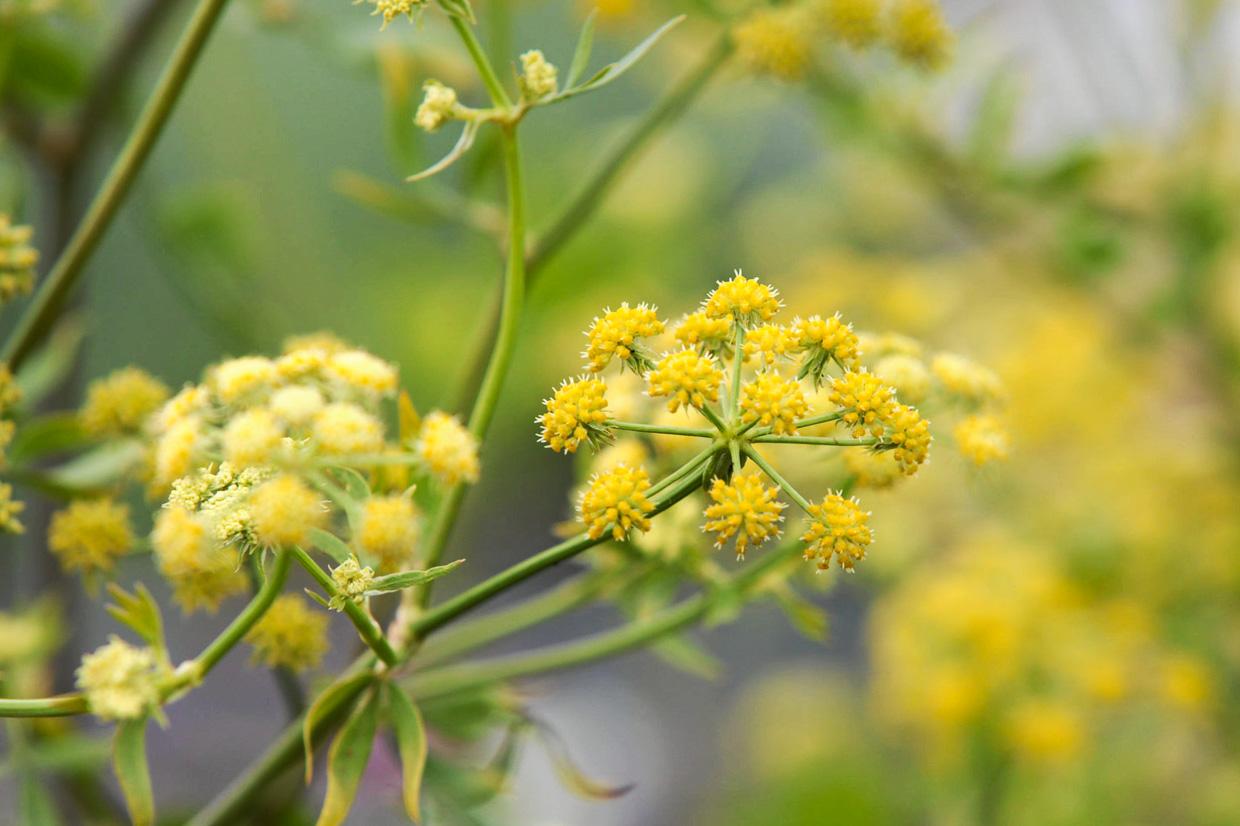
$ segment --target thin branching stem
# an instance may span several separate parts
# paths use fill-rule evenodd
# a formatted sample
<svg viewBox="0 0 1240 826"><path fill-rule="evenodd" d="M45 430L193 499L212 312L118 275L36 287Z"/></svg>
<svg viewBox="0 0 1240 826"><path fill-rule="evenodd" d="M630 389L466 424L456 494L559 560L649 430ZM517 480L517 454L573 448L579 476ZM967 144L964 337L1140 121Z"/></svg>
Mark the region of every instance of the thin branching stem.
<svg viewBox="0 0 1240 826"><path fill-rule="evenodd" d="M703 428L685 428L673 426L653 425L613 420L608 420L603 423L605 427L635 432L644 433L705 438L713 438L717 435L716 431Z"/></svg>
<svg viewBox="0 0 1240 826"><path fill-rule="evenodd" d="M746 455L770 478L800 507L807 513L810 513L811 505L795 488L792 484L779 473L750 445L745 445L743 449Z"/></svg>
<svg viewBox="0 0 1240 826"><path fill-rule="evenodd" d="M327 593L329 597L337 599L343 606L343 610L358 631L359 635L369 648L389 667L397 665L401 659L384 636L380 627L365 609L340 591L332 577L300 547L293 546L291 552L296 560Z"/></svg>

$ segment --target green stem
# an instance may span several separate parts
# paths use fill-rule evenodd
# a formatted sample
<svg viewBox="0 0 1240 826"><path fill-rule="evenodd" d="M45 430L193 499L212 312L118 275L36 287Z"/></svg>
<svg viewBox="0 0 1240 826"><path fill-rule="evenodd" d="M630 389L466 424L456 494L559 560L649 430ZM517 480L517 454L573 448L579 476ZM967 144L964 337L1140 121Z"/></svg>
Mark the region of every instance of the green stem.
<svg viewBox="0 0 1240 826"><path fill-rule="evenodd" d="M810 510L810 503L780 474L754 449L748 444L743 447L744 451L766 475L776 482L783 491L800 507L808 514Z"/></svg>
<svg viewBox="0 0 1240 826"><path fill-rule="evenodd" d="M197 666L195 677L200 680L234 647L268 610L282 589L290 567L289 551L282 550L277 553L273 568L255 596L237 617L202 652L194 661Z"/></svg>
<svg viewBox="0 0 1240 826"><path fill-rule="evenodd" d="M525 236L525 198L520 148L515 125L501 129L501 145L506 176L509 228L509 246L504 283L504 302L497 336L480 390L469 419L469 431L481 444L495 414L501 389L515 350L517 335L525 294L524 240ZM438 508L425 548L423 561L426 567L435 566L441 557L463 500L465 485L458 483L448 490ZM428 605L431 589L428 583L416 592L417 604Z"/></svg>
<svg viewBox="0 0 1240 826"><path fill-rule="evenodd" d="M412 685L418 700L424 700L471 690L500 681L573 667L641 647L693 624L706 615L722 595L750 589L772 570L795 556L803 547L801 543L793 543L763 556L760 560L732 579L728 586L699 594L649 617L610 631L590 636L578 641L549 647L532 652L430 670L415 676Z"/></svg>
<svg viewBox="0 0 1240 826"><path fill-rule="evenodd" d="M610 532L592 539L586 534L578 535L531 557L486 580L461 594L431 609L410 623L410 631L414 640L420 640L453 619L484 603L503 591L560 562L573 557L590 548L611 540ZM651 498L653 508L649 515L653 516L666 510L700 486L700 480L691 476L659 496Z"/></svg>
<svg viewBox="0 0 1240 826"><path fill-rule="evenodd" d="M341 593L332 577L301 548L294 545L291 550L292 555L328 595L344 605L344 611L354 625L362 639L388 667L393 667L399 663L400 658L383 634L382 630L376 622L358 603Z"/></svg>
<svg viewBox="0 0 1240 826"><path fill-rule="evenodd" d="M527 252L526 267L531 285L549 262L595 213L625 169L658 132L684 113L732 53L730 37L723 35L700 65L668 92L616 146L582 189L565 207ZM463 410L469 407L480 383L480 377L499 323L502 303L496 299L489 311L487 323L480 332L468 358L469 368L462 373L463 380L454 397L454 409Z"/></svg>
<svg viewBox="0 0 1240 826"><path fill-rule="evenodd" d="M30 699L0 699L0 717L10 718L71 716L87 713L88 709L84 696L78 693L73 693L48 698Z"/></svg>
<svg viewBox="0 0 1240 826"><path fill-rule="evenodd" d="M673 426L659 426L613 420L608 420L604 423L605 427L635 432L645 433L707 438L712 438L717 435L714 430L691 428L684 428Z"/></svg>
<svg viewBox="0 0 1240 826"><path fill-rule="evenodd" d="M727 434L728 430L728 426L714 410L707 405L697 408L717 429L721 433Z"/></svg>
<svg viewBox="0 0 1240 826"><path fill-rule="evenodd" d="M656 483L646 491L647 497L653 497L672 485L677 483L688 477L700 472L707 460L719 450L720 445L716 442L691 458L683 465L663 479Z"/></svg>
<svg viewBox="0 0 1240 826"><path fill-rule="evenodd" d="M798 428L806 428L825 423L836 421L843 417L847 411L840 410L833 412L798 420L793 424Z"/></svg>
<svg viewBox="0 0 1240 826"><path fill-rule="evenodd" d="M831 437L763 435L754 437L748 441L755 443L778 444L794 444L828 446L873 446L879 444L881 440L873 437L861 438L841 438Z"/></svg>
<svg viewBox="0 0 1240 826"><path fill-rule="evenodd" d="M734 346L733 369L729 402L730 408L730 419L735 423L739 421L740 405L740 390L742 374L745 333L744 327L737 322Z"/></svg>
<svg viewBox="0 0 1240 826"><path fill-rule="evenodd" d="M86 265L114 218L163 130L210 35L228 0L201 0L125 144L77 229L0 351L0 359L16 370L51 327L68 295L79 279Z"/></svg>
<svg viewBox="0 0 1240 826"><path fill-rule="evenodd" d="M487 89L492 102L496 107L507 108L511 106L511 102L507 94L483 48L476 37L469 23L455 16L449 16L450 21L453 27L457 32L469 53Z"/></svg>

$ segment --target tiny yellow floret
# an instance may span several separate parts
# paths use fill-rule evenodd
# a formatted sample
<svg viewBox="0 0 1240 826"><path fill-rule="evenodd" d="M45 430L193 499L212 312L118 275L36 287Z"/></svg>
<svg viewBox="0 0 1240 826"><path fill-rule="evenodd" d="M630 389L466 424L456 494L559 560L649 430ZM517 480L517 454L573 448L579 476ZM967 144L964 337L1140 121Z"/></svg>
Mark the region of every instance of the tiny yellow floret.
<svg viewBox="0 0 1240 826"><path fill-rule="evenodd" d="M833 381L828 396L830 402L845 411L840 421L848 427L855 438L863 437L868 432L875 436L881 436L884 431L884 424L891 416L895 402L892 389L871 373L863 370L848 372Z"/></svg>
<svg viewBox="0 0 1240 826"><path fill-rule="evenodd" d="M887 432L884 442L895 446L891 451L895 461L905 475L914 475L920 467L927 460L931 441L929 422L922 417L917 410L906 405L897 404L892 407L886 421Z"/></svg>
<svg viewBox="0 0 1240 826"><path fill-rule="evenodd" d="M557 89L557 70L555 66L546 60L541 50L531 50L521 54L522 71L519 81L522 95L526 101L535 101L555 93Z"/></svg>
<svg viewBox="0 0 1240 826"><path fill-rule="evenodd" d="M450 120L457 116L459 109L458 98L455 90L435 80L428 80L424 85L424 97L415 114L415 122L418 127L428 132L435 132Z"/></svg>
<svg viewBox="0 0 1240 826"><path fill-rule="evenodd" d="M730 483L715 477L708 493L713 503L706 508L704 530L716 534L715 547L721 547L735 534L737 558L743 558L748 548L758 546L781 533L780 525L786 505L778 500L779 488L763 486L761 477L755 473L736 473Z"/></svg>
<svg viewBox="0 0 1240 826"><path fill-rule="evenodd" d="M713 318L708 316L705 311L698 311L684 316L674 332L674 338L687 348L695 348L703 352L715 352L726 348L732 338L732 320L728 318Z"/></svg>
<svg viewBox="0 0 1240 826"><path fill-rule="evenodd" d="M15 225L8 214L0 213L0 305L27 294L32 291L36 276L35 269L39 259L38 251L30 244L33 237L33 228L28 225Z"/></svg>
<svg viewBox="0 0 1240 826"><path fill-rule="evenodd" d="M214 613L224 600L247 590L249 582L242 569L238 551L232 547L221 546L214 541L204 520L179 506L167 506L158 513L151 538L154 553L160 573L172 586L174 598L186 614L202 609Z"/></svg>
<svg viewBox="0 0 1240 826"><path fill-rule="evenodd" d="M703 303L703 310L708 318L734 320L749 327L759 322L771 321L781 308L778 291L774 287L764 284L756 279L746 277L738 271L730 280L719 282Z"/></svg>
<svg viewBox="0 0 1240 826"><path fill-rule="evenodd" d="M386 395L394 392L398 384L398 372L395 366L367 352L360 350L348 350L328 355L325 371L328 377L352 388L376 395Z"/></svg>
<svg viewBox="0 0 1240 826"><path fill-rule="evenodd" d="M770 368L780 359L788 357L797 347L796 337L789 328L773 323L767 323L756 327L746 333L743 348L744 361L748 363L756 357L760 357L760 366Z"/></svg>
<svg viewBox="0 0 1240 826"><path fill-rule="evenodd" d="M949 393L975 404L1001 399L1003 393L1002 382L994 372L966 357L950 353L942 353L935 356L931 363L931 371Z"/></svg>
<svg viewBox="0 0 1240 826"><path fill-rule="evenodd" d="M361 602L374 583L374 570L368 566L362 566L356 557L352 556L331 570L332 579L339 593L329 601L330 610L343 611L347 602Z"/></svg>
<svg viewBox="0 0 1240 826"><path fill-rule="evenodd" d="M855 499L849 499L838 493L828 493L821 503L810 505L811 521L800 539L808 544L803 556L808 560L816 560L819 570L828 570L833 557L844 570L852 571L857 561L862 560L873 538L872 530L867 526L869 514L861 509Z"/></svg>
<svg viewBox="0 0 1240 826"><path fill-rule="evenodd" d="M623 540L630 530L648 531L652 523L648 515L654 507L644 493L650 486L648 475L644 468L621 464L609 470L595 475L582 495L579 504L579 515L587 530L587 535L592 539L599 539L610 529L612 537L617 541Z"/></svg>
<svg viewBox="0 0 1240 826"><path fill-rule="evenodd" d="M261 356L246 356L222 362L215 367L208 376L208 383L222 402L229 404L261 389L268 389L277 377L276 366L272 360Z"/></svg>
<svg viewBox="0 0 1240 826"><path fill-rule="evenodd" d="M222 435L224 456L229 463L241 467L267 464L283 442L284 433L275 416L268 409L256 407L237 414L226 426Z"/></svg>
<svg viewBox="0 0 1240 826"><path fill-rule="evenodd" d="M765 372L757 375L755 379L742 387L740 407L744 423L756 422L765 427L771 427L773 433L781 435L791 435L797 432L795 422L806 415L809 408L800 383L773 372Z"/></svg>

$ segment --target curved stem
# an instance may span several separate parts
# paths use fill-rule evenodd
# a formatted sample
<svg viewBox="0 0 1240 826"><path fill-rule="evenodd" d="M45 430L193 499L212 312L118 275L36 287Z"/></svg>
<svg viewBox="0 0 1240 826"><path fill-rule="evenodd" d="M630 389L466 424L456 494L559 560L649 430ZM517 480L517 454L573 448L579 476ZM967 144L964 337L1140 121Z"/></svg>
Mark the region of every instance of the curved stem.
<svg viewBox="0 0 1240 826"><path fill-rule="evenodd" d="M203 651L194 661L198 667L196 676L200 679L204 676L230 651L267 611L282 589L290 567L290 556L288 551L282 550L277 553L273 568L256 595L237 617Z"/></svg>
<svg viewBox="0 0 1240 826"><path fill-rule="evenodd" d="M368 647L389 667L397 665L400 658L383 634L382 630L373 618L356 602L340 592L333 578L300 547L292 546L291 553L295 559L328 594L331 598L336 598L343 604L345 612Z"/></svg>
<svg viewBox="0 0 1240 826"><path fill-rule="evenodd" d="M661 426L612 420L608 420L604 423L605 427L635 432L679 436L712 438L717 435L714 430L691 428L684 428L673 426Z"/></svg>
<svg viewBox="0 0 1240 826"><path fill-rule="evenodd" d="M810 503L780 474L750 445L744 445L743 450L767 476L777 483L782 490L800 507L807 513L810 513Z"/></svg>
<svg viewBox="0 0 1240 826"><path fill-rule="evenodd" d="M492 102L496 107L507 108L511 106L511 102L482 46L476 37L469 23L456 16L450 16L449 20L460 37L474 62L487 89Z"/></svg>
<svg viewBox="0 0 1240 826"><path fill-rule="evenodd" d="M77 229L5 343L0 358L15 370L51 327L67 297L115 216L163 130L216 23L228 0L201 0L130 135Z"/></svg>

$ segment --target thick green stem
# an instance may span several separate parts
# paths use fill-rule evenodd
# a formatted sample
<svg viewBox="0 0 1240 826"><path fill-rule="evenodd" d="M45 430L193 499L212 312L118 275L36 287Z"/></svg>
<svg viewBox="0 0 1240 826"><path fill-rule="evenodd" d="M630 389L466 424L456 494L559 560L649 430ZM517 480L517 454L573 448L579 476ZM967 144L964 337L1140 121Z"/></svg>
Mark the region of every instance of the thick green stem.
<svg viewBox="0 0 1240 826"><path fill-rule="evenodd" d="M163 130L209 37L228 0L201 0L125 144L78 227L0 352L0 359L15 370L50 329L70 292L80 278L85 266L109 227Z"/></svg>
<svg viewBox="0 0 1240 826"><path fill-rule="evenodd" d="M683 465L663 479L653 485L646 493L649 498L658 494L670 486L698 473L700 473L705 464L720 448L720 444L716 442L691 458Z"/></svg>
<svg viewBox="0 0 1240 826"><path fill-rule="evenodd" d="M754 449L749 445L745 445L743 449L747 456L769 477L778 484L781 489L800 507L808 514L810 510L810 503L780 474Z"/></svg>
<svg viewBox="0 0 1240 826"><path fill-rule="evenodd" d="M511 106L511 102L481 44L476 37L469 23L455 16L450 16L449 20L461 39L473 60L487 90L492 102L496 107L507 108Z"/></svg>
<svg viewBox="0 0 1240 826"><path fill-rule="evenodd" d="M0 717L49 717L78 715L87 713L88 709L85 699L81 694L74 693L49 698L29 699L0 699Z"/></svg>
<svg viewBox="0 0 1240 826"><path fill-rule="evenodd" d="M707 405L696 408L715 426L720 433L725 434L729 431L728 426L714 410Z"/></svg>
<svg viewBox="0 0 1240 826"><path fill-rule="evenodd" d="M502 127L501 142L507 187L509 230L509 246L504 283L504 302L497 336L480 390L469 419L469 431L481 444L495 414L501 389L515 350L525 291L524 243L525 231L525 198L520 148L515 125ZM437 510L425 548L423 562L428 567L435 565L441 557L463 501L465 486L459 482L447 491ZM430 583L417 590L416 600L422 607L429 603Z"/></svg>
<svg viewBox="0 0 1240 826"><path fill-rule="evenodd" d="M354 625L363 641L389 667L397 665L400 660L398 655L385 637L380 627L370 614L356 602L341 593L332 577L301 548L294 546L291 552L296 560L327 593L332 598L336 599L344 605L344 612Z"/></svg>
<svg viewBox="0 0 1240 826"><path fill-rule="evenodd" d="M762 577L800 552L802 543L792 543L763 556L760 560L732 579L730 584L716 591L704 592L642 620L574 642L549 647L533 652L430 670L415 677L412 686L418 700L424 700L483 687L499 681L549 672L583 664L641 647L695 623L708 613L721 593L747 590L759 582Z"/></svg>

